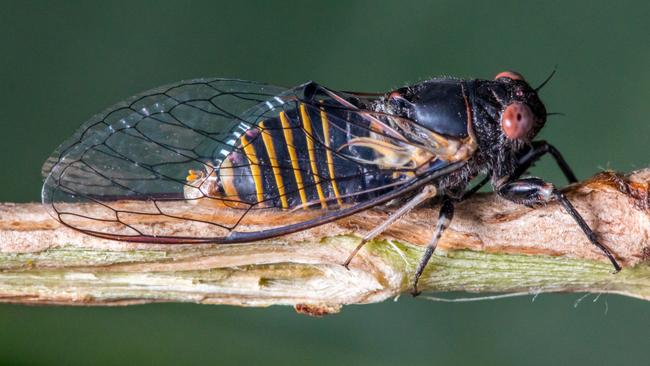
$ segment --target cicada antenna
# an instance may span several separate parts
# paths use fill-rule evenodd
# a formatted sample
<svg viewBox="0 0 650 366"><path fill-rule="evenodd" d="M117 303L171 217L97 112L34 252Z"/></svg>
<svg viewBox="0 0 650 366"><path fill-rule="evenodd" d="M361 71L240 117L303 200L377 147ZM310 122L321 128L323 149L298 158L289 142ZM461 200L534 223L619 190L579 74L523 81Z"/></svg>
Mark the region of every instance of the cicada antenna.
<svg viewBox="0 0 650 366"><path fill-rule="evenodd" d="M550 74L538 87L534 89L536 93L544 87L551 79L555 74L557 70L558 65L556 64L553 69L553 70Z"/></svg>

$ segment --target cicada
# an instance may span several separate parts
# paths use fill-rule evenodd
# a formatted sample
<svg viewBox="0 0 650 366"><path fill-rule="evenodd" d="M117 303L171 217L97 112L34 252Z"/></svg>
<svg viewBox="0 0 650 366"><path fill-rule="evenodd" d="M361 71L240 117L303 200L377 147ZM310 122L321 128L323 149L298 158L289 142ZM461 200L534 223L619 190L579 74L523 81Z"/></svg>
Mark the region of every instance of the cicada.
<svg viewBox="0 0 650 366"><path fill-rule="evenodd" d="M289 89L251 81L227 79L200 79L185 81L144 92L112 107L90 119L48 159L43 168L45 179L41 199L60 223L90 235L122 241L167 244L207 243L230 244L250 242L289 234L337 220L388 202L393 211L383 223L368 233L343 264L347 265L360 248L413 208L434 198L441 201L439 219L414 276L413 291L417 294L417 282L441 236L452 220L455 203L468 197L489 181L497 195L516 203L533 206L556 201L571 215L592 243L600 249L618 271L620 267L611 251L597 240L596 236L562 192L538 177L522 177L535 161L548 152L555 160L570 183L577 179L557 149L547 142L533 140L545 124L548 113L537 92L551 77L533 89L519 73L506 71L489 80L475 79L437 78L378 94L335 91L311 81ZM256 229L269 212L286 214L288 219L262 229ZM151 223L160 218L184 222L191 231ZM484 178L470 189L471 181Z"/></svg>

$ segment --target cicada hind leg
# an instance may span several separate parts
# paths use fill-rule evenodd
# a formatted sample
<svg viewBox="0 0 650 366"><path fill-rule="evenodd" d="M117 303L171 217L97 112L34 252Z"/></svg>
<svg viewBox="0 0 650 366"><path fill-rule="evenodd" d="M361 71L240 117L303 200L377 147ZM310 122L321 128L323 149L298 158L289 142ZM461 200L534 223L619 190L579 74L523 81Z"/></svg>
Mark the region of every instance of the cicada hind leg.
<svg viewBox="0 0 650 366"><path fill-rule="evenodd" d="M343 264L347 269L352 260L365 244L384 232L395 222L422 203L436 195L437 191L434 186L426 186L420 193L415 196L408 202L390 215L386 220L365 235L355 249L351 253Z"/></svg>
<svg viewBox="0 0 650 366"><path fill-rule="evenodd" d="M383 222L365 235L343 264L347 268L352 260L363 246L368 242L387 230L391 225L415 208L424 202L436 196L437 192L435 186L426 186L423 190L404 205L394 212ZM448 196L444 196L440 210L436 228L431 238L425 247L425 251L417 267L413 280L413 286L412 293L415 297L420 293L418 289L418 282L425 268L432 256L443 233L449 226L453 217L454 209L453 202Z"/></svg>

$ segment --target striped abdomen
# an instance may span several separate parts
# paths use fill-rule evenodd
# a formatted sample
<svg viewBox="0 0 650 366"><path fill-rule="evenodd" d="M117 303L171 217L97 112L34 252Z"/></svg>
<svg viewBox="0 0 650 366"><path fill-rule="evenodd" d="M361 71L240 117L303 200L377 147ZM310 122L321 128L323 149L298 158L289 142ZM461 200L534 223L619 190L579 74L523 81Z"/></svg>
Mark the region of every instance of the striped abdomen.
<svg viewBox="0 0 650 366"><path fill-rule="evenodd" d="M335 117L337 112L326 112L301 103L297 110L282 111L275 117L261 121L241 134L237 133L236 148L224 158L218 170L218 189L223 197L233 202L258 203L263 207L293 208L298 207L330 208L339 206L345 202L356 202L382 193L376 189L389 182L390 178L374 167L351 160L349 154L359 154L356 158L365 158L352 149L346 148L347 157L339 151L351 138L368 136L367 130L346 122L344 118Z"/></svg>

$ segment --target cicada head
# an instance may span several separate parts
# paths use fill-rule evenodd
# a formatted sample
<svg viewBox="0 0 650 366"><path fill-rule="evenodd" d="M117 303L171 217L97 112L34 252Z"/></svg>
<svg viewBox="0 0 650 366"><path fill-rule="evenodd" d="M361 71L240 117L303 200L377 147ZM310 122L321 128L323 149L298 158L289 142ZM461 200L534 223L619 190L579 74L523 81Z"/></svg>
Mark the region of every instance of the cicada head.
<svg viewBox="0 0 650 366"><path fill-rule="evenodd" d="M501 133L509 140L517 140L530 141L541 129L544 125L546 120L546 110L538 95L537 90L532 88L520 74L512 71L505 71L496 75L492 89L493 95L499 105L498 114L495 119L499 122Z"/></svg>

